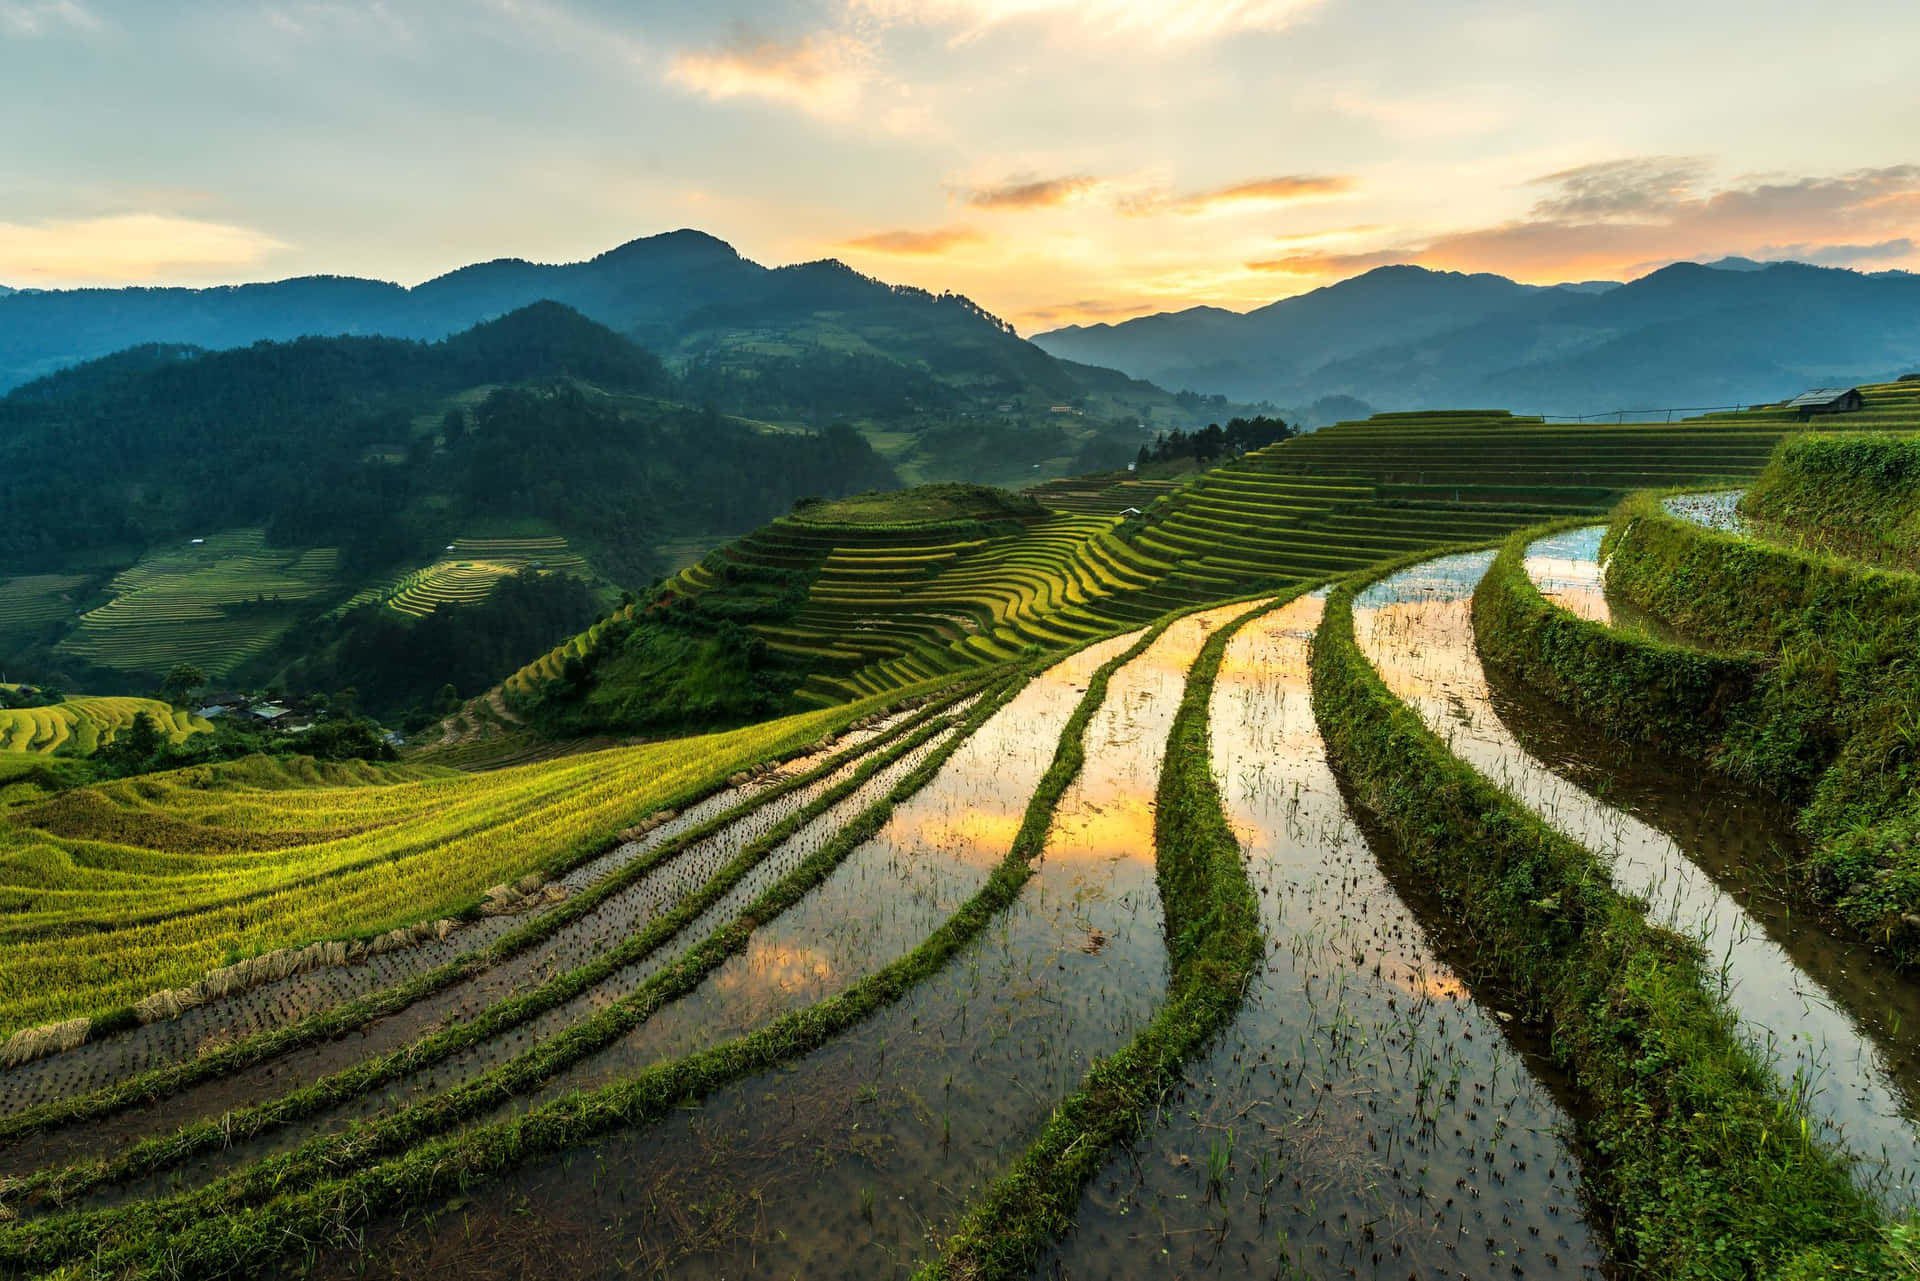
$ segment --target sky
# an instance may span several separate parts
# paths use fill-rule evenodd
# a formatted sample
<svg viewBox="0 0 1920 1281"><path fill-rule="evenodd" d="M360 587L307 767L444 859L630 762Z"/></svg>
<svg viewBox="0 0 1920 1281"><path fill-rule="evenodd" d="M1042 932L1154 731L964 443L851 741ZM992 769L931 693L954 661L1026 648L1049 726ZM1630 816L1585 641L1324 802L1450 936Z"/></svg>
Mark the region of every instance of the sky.
<svg viewBox="0 0 1920 1281"><path fill-rule="evenodd" d="M1789 258L1863 270L1920 269L1920 7L1909 0L1485 0L468 0L284 3L192 0L0 0L0 286L208 284L333 272L415 283L467 263L501 257L573 262L642 235L695 226L769 266L833 256L881 279L964 293L1027 332L1206 304L1243 310L1396 261L1528 280L1628 279L1680 259Z"/></svg>

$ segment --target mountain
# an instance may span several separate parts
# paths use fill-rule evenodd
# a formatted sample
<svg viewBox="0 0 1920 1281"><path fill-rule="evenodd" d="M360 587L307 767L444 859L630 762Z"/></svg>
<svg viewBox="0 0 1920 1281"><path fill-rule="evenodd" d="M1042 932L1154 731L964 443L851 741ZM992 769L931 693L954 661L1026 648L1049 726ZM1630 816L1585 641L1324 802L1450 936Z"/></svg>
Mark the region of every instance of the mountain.
<svg viewBox="0 0 1920 1281"><path fill-rule="evenodd" d="M786 513L797 501L898 487L899 476L856 430L838 425L816 432L780 428L677 400L678 383L656 356L562 304L541 301L434 343L383 337L302 338L215 352L180 344L147 344L52 374L0 397L0 509L39 514L0 528L0 583L40 597L34 609L0 618L0 658L42 680L106 692L143 687L178 660L220 675L301 690L357 688L369 708L421 709L447 681L477 691L591 618L599 599L677 568L688 544L704 548Z"/></svg>
<svg viewBox="0 0 1920 1281"><path fill-rule="evenodd" d="M1390 266L1243 314L1206 309L1037 335L1036 344L1064 358L1110 365L1166 385L1203 387L1238 397L1299 404L1327 395L1355 396L1389 410L1493 405L1556 414L1749 403L1791 395L1809 385L1883 380L1920 365L1920 276L1871 274L1799 264L1725 259L1710 265L1679 263L1615 288L1588 283L1538 288L1499 278Z"/></svg>
<svg viewBox="0 0 1920 1281"><path fill-rule="evenodd" d="M0 391L63 367L137 345L158 342L219 349L308 336L363 335L435 340L537 301L557 301L671 360L783 349L788 356L817 352L878 356L928 371L949 387L966 386L976 404L1024 393L1059 400L1085 393L1081 382L1001 322L963 297L885 284L830 260L769 269L745 259L725 242L699 231L682 230L632 241L584 262L551 266L507 258L464 267L411 288L353 277L319 276L217 288L134 288L31 291L0 297Z"/></svg>
<svg viewBox="0 0 1920 1281"><path fill-rule="evenodd" d="M907 481L961 480L1015 483L1121 464L1156 430L1191 429L1236 413L1226 402L1183 398L1110 370L1079 368L1058 360L964 297L886 284L830 259L770 269L743 258L727 243L699 231L683 230L632 241L584 262L550 265L506 258L464 267L411 288L353 277L323 276L205 289L143 288L30 291L0 297L0 391L88 360L149 343L218 350L311 336L374 336L433 341L539 301L555 301L665 358L685 396L725 412L812 430L840 421L868 434Z"/></svg>

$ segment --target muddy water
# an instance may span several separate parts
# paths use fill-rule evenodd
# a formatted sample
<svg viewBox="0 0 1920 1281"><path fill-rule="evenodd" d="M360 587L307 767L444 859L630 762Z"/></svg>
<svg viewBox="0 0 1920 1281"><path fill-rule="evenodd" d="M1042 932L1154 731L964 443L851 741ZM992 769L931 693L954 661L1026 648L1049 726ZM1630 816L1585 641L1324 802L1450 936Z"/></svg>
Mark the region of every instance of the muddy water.
<svg viewBox="0 0 1920 1281"><path fill-rule="evenodd" d="M340 1038L301 1048L259 1065L190 1088L168 1099L164 1105L127 1112L0 1147L0 1172L15 1173L88 1155L110 1155L124 1144L238 1107L268 1100L372 1056L398 1048L450 1022L468 1020L496 1002L580 964L641 929L655 915L671 909L737 851L859 767L856 760L815 783L767 802L709 837L691 845L550 938L482 972ZM697 805L642 840L625 844L594 862L601 877L747 797L749 789L729 789ZM523 918L495 918L480 925L497 930L517 926ZM818 760L796 762L787 769L800 773ZM867 741L868 732L842 741L842 747ZM750 790L763 790L770 782L758 779ZM463 948L462 934L445 946Z"/></svg>
<svg viewBox="0 0 1920 1281"><path fill-rule="evenodd" d="M1563 1138L1570 1124L1491 1011L1475 1002L1435 950L1350 819L1326 761L1310 708L1306 652L1323 603L1307 597L1247 626L1231 642L1210 705L1212 754L1218 784L1261 904L1269 952L1232 1027L1189 1072L1189 1086L1166 1102L1136 1147L1108 1162L1081 1199L1076 1228L1038 1271L1054 1277L1306 1275L1330 1277L1597 1276L1599 1250L1582 1219L1577 1165Z"/></svg>
<svg viewBox="0 0 1920 1281"><path fill-rule="evenodd" d="M484 947L522 923L524 917L496 917L472 923L444 940L383 954L361 964L318 969L186 1011L178 1018L160 1021L20 1067L0 1070L0 1115L48 1101L96 1089L152 1069L190 1059L204 1049L298 1022L302 1018L413 978L459 956ZM773 785L774 776L763 776L739 787L723 789L683 810L676 818L637 841L623 843L562 879L575 892L677 835ZM798 758L783 768L785 774L804 772L835 751L870 741L900 719L898 715L888 723L850 732L827 752ZM172 1120L174 1125L196 1114L189 1112Z"/></svg>
<svg viewBox="0 0 1920 1281"><path fill-rule="evenodd" d="M1787 1088L1806 1098L1811 1119L1836 1143L1860 1158L1859 1179L1890 1205L1912 1204L1920 1171L1920 1140L1887 1058L1826 984L1804 970L1735 897L1725 892L1671 835L1575 786L1526 752L1497 715L1473 641L1469 598L1491 559L1491 552L1443 558L1394 575L1364 592L1355 605L1356 635L1387 682L1464 759L1540 814L1549 824L1611 860L1618 886L1648 899L1650 918L1701 940L1732 1010Z"/></svg>
<svg viewBox="0 0 1920 1281"><path fill-rule="evenodd" d="M1185 671L1209 631L1239 607L1174 625L1149 651L1114 675L1105 703L1087 727L1088 764L1060 804L1036 873L1013 906L946 967L845 1037L789 1066L724 1089L681 1117L513 1175L440 1220L426 1236L387 1231L375 1242L379 1273L456 1268L482 1276L539 1276L557 1256L571 1275L648 1274L671 1265L685 1276L904 1276L975 1193L1020 1151L1097 1055L1111 1052L1148 1021L1165 992L1166 960L1154 875L1150 803L1167 732L1183 691ZM883 889L856 878L866 891L808 919L790 915L780 954L831 955L833 972L813 983L785 968L743 958L731 983L712 983L656 1057L765 1022L771 1009L817 998L912 947L958 903L925 913L907 903L911 882ZM1082 670L1056 713L1008 738L1012 759L970 761L945 796L930 795L889 839L936 862L974 867L973 886L1004 854L1088 668ZM913 925L853 951L834 941L870 935L862 915L887 917L913 911ZM530 1229L549 1243L539 1258L517 1244Z"/></svg>

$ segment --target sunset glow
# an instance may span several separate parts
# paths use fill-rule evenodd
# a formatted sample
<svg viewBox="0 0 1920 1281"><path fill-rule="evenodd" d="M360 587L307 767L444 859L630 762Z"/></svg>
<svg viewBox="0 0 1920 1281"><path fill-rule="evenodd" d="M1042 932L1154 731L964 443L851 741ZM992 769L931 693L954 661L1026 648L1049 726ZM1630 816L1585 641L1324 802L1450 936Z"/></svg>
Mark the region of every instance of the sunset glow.
<svg viewBox="0 0 1920 1281"><path fill-rule="evenodd" d="M1392 0L772 0L716 12L691 4L628 6L597 0L497 0L484 4L138 6L120 0L12 0L0 6L0 46L8 54L0 282L14 287L167 282L201 284L334 271L413 283L468 262L504 256L573 261L638 236L695 225L769 265L832 256L889 280L966 293L1027 331L1203 304L1245 309L1393 262L1505 274L1529 282L1632 277L1679 259L1740 255L1875 270L1920 267L1920 164L1910 72L1890 31L1913 21L1904 5L1855 0L1814 12L1713 0L1674 11L1635 0L1599 12L1569 3L1418 6ZM1845 66L1844 86L1793 67Z"/></svg>

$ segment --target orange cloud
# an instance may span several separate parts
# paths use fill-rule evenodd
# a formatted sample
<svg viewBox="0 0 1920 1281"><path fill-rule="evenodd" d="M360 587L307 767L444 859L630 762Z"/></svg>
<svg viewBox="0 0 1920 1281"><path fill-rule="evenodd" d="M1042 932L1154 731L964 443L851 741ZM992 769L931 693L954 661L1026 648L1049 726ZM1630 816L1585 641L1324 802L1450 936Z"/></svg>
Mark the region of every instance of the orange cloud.
<svg viewBox="0 0 1920 1281"><path fill-rule="evenodd" d="M843 242L841 248L900 256L937 256L962 246L979 243L983 238L977 233L962 226L927 231L895 230L872 234Z"/></svg>
<svg viewBox="0 0 1920 1281"><path fill-rule="evenodd" d="M1290 203L1339 195L1352 190L1355 184L1352 178L1339 175L1285 175L1261 179L1185 196L1150 195L1122 202L1122 212L1139 215L1171 211L1190 215L1208 213L1240 206Z"/></svg>
<svg viewBox="0 0 1920 1281"><path fill-rule="evenodd" d="M1301 276L1320 276L1358 273L1380 266L1410 261L1415 255L1397 249L1360 253L1305 252L1287 255L1274 259L1250 261L1244 265L1250 271Z"/></svg>
<svg viewBox="0 0 1920 1281"><path fill-rule="evenodd" d="M1920 165L1900 165L1823 178L1755 182L1708 193L1700 190L1706 166L1699 158L1655 156L1594 164L1543 175L1532 183L1552 188L1525 219L1359 252L1298 252L1245 263L1249 271L1309 277L1342 277L1392 263L1413 263L1439 269L1495 272L1535 283L1585 278L1630 278L1683 259L1705 260L1733 253L1762 260L1790 259L1826 265L1883 267L1920 261Z"/></svg>
<svg viewBox="0 0 1920 1281"><path fill-rule="evenodd" d="M668 80L716 100L755 96L796 106L815 114L837 119L849 117L858 106L866 79L869 50L862 42L842 34L813 35L789 43L756 35L749 29L740 27L727 45L715 51L685 51L674 57L667 74Z"/></svg>
<svg viewBox="0 0 1920 1281"><path fill-rule="evenodd" d="M0 277L32 283L44 280L65 283L92 281L119 283L198 274L230 272L256 266L276 250L288 248L283 242L247 227L153 214L132 214L88 219L47 221L31 224L0 222Z"/></svg>
<svg viewBox="0 0 1920 1281"><path fill-rule="evenodd" d="M1017 182L997 186L970 189L965 196L966 203L975 207L996 210L1017 210L1057 206L1095 185L1096 180L1088 176L1071 176L1051 179Z"/></svg>

